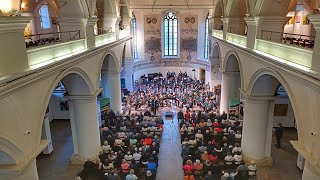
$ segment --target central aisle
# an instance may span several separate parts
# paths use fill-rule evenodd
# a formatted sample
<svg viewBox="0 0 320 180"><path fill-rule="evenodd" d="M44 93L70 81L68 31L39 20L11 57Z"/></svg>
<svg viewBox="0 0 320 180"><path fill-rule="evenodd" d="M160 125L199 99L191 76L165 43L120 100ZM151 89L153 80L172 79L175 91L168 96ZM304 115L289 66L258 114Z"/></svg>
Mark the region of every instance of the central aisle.
<svg viewBox="0 0 320 180"><path fill-rule="evenodd" d="M184 174L182 168L181 145L181 137L179 131L179 127L177 118L177 114L174 110L174 116L173 120L169 120L165 119L165 112L162 113L163 119L164 119L164 123L161 141L160 145L159 162L159 166L157 170L157 180L182 180L184 176Z"/></svg>

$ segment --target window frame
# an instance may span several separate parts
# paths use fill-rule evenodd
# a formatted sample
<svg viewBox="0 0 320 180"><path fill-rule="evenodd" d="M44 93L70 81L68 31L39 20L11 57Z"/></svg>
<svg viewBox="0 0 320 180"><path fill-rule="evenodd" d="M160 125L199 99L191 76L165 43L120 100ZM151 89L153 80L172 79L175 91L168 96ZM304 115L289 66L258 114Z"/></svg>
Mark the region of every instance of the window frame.
<svg viewBox="0 0 320 180"><path fill-rule="evenodd" d="M166 59L170 59L180 58L180 32L179 34L180 30L179 18L175 12L169 11L171 12L166 12L163 16L161 23L163 23L161 25L162 39L161 37L162 45L162 58ZM174 20L176 20L176 32L173 30L174 26L169 26L170 24L170 21L167 22L168 26L164 23L166 23L166 19L169 15L169 13L172 13L174 17L173 19L168 19L172 22L171 24L173 24ZM168 29L168 31L166 31L168 35L168 38L165 33L165 30L166 26ZM166 53L165 51L167 46L168 48L168 53ZM171 38L169 37L170 32L172 33ZM171 42L171 46L172 48L170 49L170 40ZM170 31L169 27L172 27L171 31ZM167 38L169 39L167 42L165 38ZM176 54L172 53L176 50ZM174 50L174 45L176 43L175 49ZM176 33L176 38L174 38L174 36ZM173 52L171 53L169 53L170 50ZM176 41L173 40L176 39Z"/></svg>
<svg viewBox="0 0 320 180"><path fill-rule="evenodd" d="M138 55L137 42L137 23L135 15L132 12L132 23L131 21L132 29L132 38L133 36L132 41L132 58L134 59L138 59Z"/></svg>
<svg viewBox="0 0 320 180"><path fill-rule="evenodd" d="M52 25L51 24L51 20L50 16L49 5L47 4L43 4L39 9L38 14L39 12L40 26L42 30L49 29L50 29ZM43 13L43 11L42 13L44 7L46 7L47 14L45 16ZM44 21L48 21L46 22L44 24ZM47 25L49 26L44 26Z"/></svg>
<svg viewBox="0 0 320 180"><path fill-rule="evenodd" d="M209 15L206 16L205 25L205 32L204 47L204 59L209 59L210 46L209 35L209 30L210 26Z"/></svg>

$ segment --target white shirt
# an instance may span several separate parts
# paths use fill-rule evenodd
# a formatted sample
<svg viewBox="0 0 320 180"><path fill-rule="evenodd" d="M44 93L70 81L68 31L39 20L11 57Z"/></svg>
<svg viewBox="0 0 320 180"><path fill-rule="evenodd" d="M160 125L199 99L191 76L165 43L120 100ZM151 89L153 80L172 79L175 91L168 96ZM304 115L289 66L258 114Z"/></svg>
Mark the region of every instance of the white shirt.
<svg viewBox="0 0 320 180"><path fill-rule="evenodd" d="M235 160L233 161L241 162L242 160L242 155L234 155L233 159Z"/></svg>
<svg viewBox="0 0 320 180"><path fill-rule="evenodd" d="M242 152L242 148L240 147L235 147L232 149L232 153L240 152L241 153Z"/></svg>
<svg viewBox="0 0 320 180"><path fill-rule="evenodd" d="M139 153L134 153L133 155L133 159L136 161L140 161L142 155Z"/></svg>

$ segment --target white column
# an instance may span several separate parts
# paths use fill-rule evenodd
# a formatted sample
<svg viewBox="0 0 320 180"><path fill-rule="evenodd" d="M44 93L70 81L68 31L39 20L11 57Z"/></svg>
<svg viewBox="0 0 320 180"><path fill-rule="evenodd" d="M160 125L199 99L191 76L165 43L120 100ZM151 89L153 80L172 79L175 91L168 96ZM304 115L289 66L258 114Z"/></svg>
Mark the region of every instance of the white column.
<svg viewBox="0 0 320 180"><path fill-rule="evenodd" d="M312 23L314 28L315 28L316 33L314 46L313 50L312 61L311 69L318 72L320 71L320 59L319 61L320 53L320 14L310 14L309 13L308 18L311 22Z"/></svg>
<svg viewBox="0 0 320 180"><path fill-rule="evenodd" d="M1 54L0 62L1 66L0 67L0 76L8 75L23 71L29 67L24 38L24 30L27 24L30 22L31 18L29 17L10 17L0 16L0 56Z"/></svg>
<svg viewBox="0 0 320 180"><path fill-rule="evenodd" d="M230 93L229 95L230 78L224 73L222 73L222 77L221 92L221 96L220 109L220 113L221 115L223 111L227 113L228 115L229 113L229 103Z"/></svg>
<svg viewBox="0 0 320 180"><path fill-rule="evenodd" d="M258 19L254 17L246 17L244 18L247 24L248 29L247 30L247 45L246 43L247 48L254 49L255 49L255 45L257 33Z"/></svg>
<svg viewBox="0 0 320 180"><path fill-rule="evenodd" d="M223 24L223 31L222 29L223 33L223 40L227 40L227 35L229 27L229 18L221 18L221 20Z"/></svg>
<svg viewBox="0 0 320 180"><path fill-rule="evenodd" d="M247 96L245 101L244 110L243 132L242 137L242 145L244 155L249 159L258 160L262 160L266 158L266 146L269 146L269 143L267 144L268 131L270 131L270 128L268 128L270 116L270 101L274 101L274 97L259 97Z"/></svg>
<svg viewBox="0 0 320 180"><path fill-rule="evenodd" d="M86 44L86 48L89 49L90 49L95 47L95 42L94 27L98 19L96 18L91 18L87 19L83 19L83 22L85 26L85 32Z"/></svg>
<svg viewBox="0 0 320 180"><path fill-rule="evenodd" d="M44 139L48 141L48 146L43 150L43 154L51 154L51 153L53 150L53 146L52 142L51 133L49 118L47 115L44 119L44 121L42 127L42 132L41 139Z"/></svg>
<svg viewBox="0 0 320 180"><path fill-rule="evenodd" d="M320 178L320 173L319 169L315 169L310 163L306 161L303 171L302 180L319 180Z"/></svg>
<svg viewBox="0 0 320 180"><path fill-rule="evenodd" d="M223 72L222 75L221 93L220 112L221 114L224 110L228 115L229 113L229 100L232 98L240 98L240 93L239 89L241 85L240 80L240 76L239 72Z"/></svg>
<svg viewBox="0 0 320 180"><path fill-rule="evenodd" d="M69 102L70 110L70 117L72 133L73 138L74 152L73 160L83 161L90 159L96 158L99 153L100 147L100 138L98 118L97 103L97 93L93 95L83 96L67 96ZM77 163L76 161L73 163Z"/></svg>
<svg viewBox="0 0 320 180"><path fill-rule="evenodd" d="M101 76L102 85L103 91L103 97L106 98L110 98L110 108L115 112L122 112L121 95L121 87L120 76L120 72L112 72L102 71Z"/></svg>
<svg viewBox="0 0 320 180"><path fill-rule="evenodd" d="M8 170L8 172L1 170L0 175L0 179L7 180L39 180L38 174L37 171L36 160L34 159L32 159L20 172L16 173Z"/></svg>

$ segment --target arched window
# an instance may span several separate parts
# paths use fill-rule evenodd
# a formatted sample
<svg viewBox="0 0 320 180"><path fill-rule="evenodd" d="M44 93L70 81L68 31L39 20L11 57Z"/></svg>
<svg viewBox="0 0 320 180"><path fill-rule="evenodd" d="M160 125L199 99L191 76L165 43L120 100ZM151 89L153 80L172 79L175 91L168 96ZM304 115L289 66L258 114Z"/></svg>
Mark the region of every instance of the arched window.
<svg viewBox="0 0 320 180"><path fill-rule="evenodd" d="M208 59L209 53L209 15L207 15L205 25L205 42L204 47L205 45L204 52L204 58L207 59Z"/></svg>
<svg viewBox="0 0 320 180"><path fill-rule="evenodd" d="M44 6L43 4L39 10L40 20L41 28L44 29L49 29L51 26L49 11L48 4L44 4Z"/></svg>
<svg viewBox="0 0 320 180"><path fill-rule="evenodd" d="M167 14L164 19L164 56L177 56L178 54L178 27L177 18L174 13L171 12Z"/></svg>
<svg viewBox="0 0 320 180"><path fill-rule="evenodd" d="M132 12L132 38L133 36L132 41L132 54L134 59L137 59L138 58L137 47L137 33L136 20L135 16Z"/></svg>

